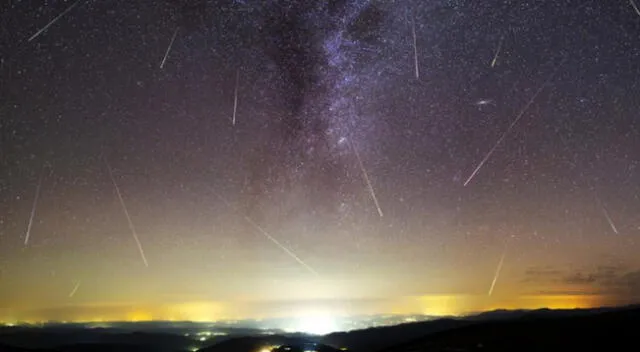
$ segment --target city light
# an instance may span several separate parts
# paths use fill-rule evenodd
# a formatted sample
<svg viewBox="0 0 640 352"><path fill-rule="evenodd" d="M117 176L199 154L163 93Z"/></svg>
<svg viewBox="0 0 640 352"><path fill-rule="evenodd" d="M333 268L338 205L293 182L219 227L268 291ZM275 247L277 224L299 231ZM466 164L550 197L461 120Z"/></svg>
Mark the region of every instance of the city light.
<svg viewBox="0 0 640 352"><path fill-rule="evenodd" d="M257 352L271 352L271 351L281 346L277 345L271 345L273 346L268 346L264 347Z"/></svg>
<svg viewBox="0 0 640 352"><path fill-rule="evenodd" d="M325 314L316 315L306 316L301 318L297 321L296 325L293 330L306 333L317 335L322 335L330 333L339 330L335 320L332 316Z"/></svg>

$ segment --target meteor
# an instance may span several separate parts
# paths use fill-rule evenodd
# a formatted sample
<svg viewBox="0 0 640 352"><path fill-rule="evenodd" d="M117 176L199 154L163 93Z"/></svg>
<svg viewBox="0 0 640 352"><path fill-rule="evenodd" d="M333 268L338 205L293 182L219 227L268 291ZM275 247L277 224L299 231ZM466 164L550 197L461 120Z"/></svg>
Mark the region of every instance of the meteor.
<svg viewBox="0 0 640 352"><path fill-rule="evenodd" d="M491 63L491 68L493 68L497 62L498 57L500 53L504 37L501 37L500 41Z"/></svg>
<svg viewBox="0 0 640 352"><path fill-rule="evenodd" d="M257 230L270 241L282 250L289 256L311 273L316 276L319 276L319 273L304 261L290 249L285 246L247 215L241 213L232 206L226 199L216 192L214 190L214 194L224 202L227 207L235 212L240 213L245 221Z"/></svg>
<svg viewBox="0 0 640 352"><path fill-rule="evenodd" d="M163 69L164 66L172 47L177 35L178 31L179 28L176 28L173 35L168 47L166 51L160 66L160 69Z"/></svg>
<svg viewBox="0 0 640 352"><path fill-rule="evenodd" d="M416 21L412 20L412 33L413 39L414 57L415 75L416 79L419 79L419 70L418 57L417 42L417 38L415 28L415 22Z"/></svg>
<svg viewBox="0 0 640 352"><path fill-rule="evenodd" d="M485 156L480 162L471 174L466 180L463 185L466 187L489 159L498 147L506 137L514 128L537 97L551 80L555 75L559 67L562 66L562 62L560 65L556 66L556 68L539 88L531 98L504 132Z"/></svg>
<svg viewBox="0 0 640 352"><path fill-rule="evenodd" d="M68 297L71 298L74 296L80 286L81 282L82 281L78 281L70 293Z"/></svg>
<svg viewBox="0 0 640 352"><path fill-rule="evenodd" d="M130 215L126 206L120 190L116 182L112 169L109 164L106 158L104 158L105 163L109 172L109 175L116 191L119 201L122 207L124 213L128 222L129 227L132 235L136 243L138 250L143 261L145 266L147 267L149 266L143 249L132 221Z"/></svg>
<svg viewBox="0 0 640 352"><path fill-rule="evenodd" d="M81 0L77 0L76 2L71 5L64 11L61 14L56 17L45 26L39 30L27 40L30 42L39 36L44 32L52 25L60 19L74 8Z"/></svg>
<svg viewBox="0 0 640 352"><path fill-rule="evenodd" d="M30 233L32 228L33 222L35 215L41 187L43 179L44 170L42 170L39 179L36 189L36 191L33 203L27 228L25 238L24 245L26 246L27 245L30 238Z"/></svg>
<svg viewBox="0 0 640 352"><path fill-rule="evenodd" d="M502 254L495 273L493 278L492 283L488 292L488 296L491 296L493 292L495 286L500 274L504 261L506 254L507 249L507 245L506 244Z"/></svg>
<svg viewBox="0 0 640 352"><path fill-rule="evenodd" d="M238 101L238 94L239 74L239 70L236 71L236 76L234 94L233 117L232 115L232 125L234 125L235 127L236 121L236 116Z"/></svg>
<svg viewBox="0 0 640 352"><path fill-rule="evenodd" d="M370 180L367 172L364 166L357 149L353 143L349 140L352 148L357 159L359 167L360 168L366 183L371 196L377 209L379 216L383 218L383 213L380 206L374 189Z"/></svg>

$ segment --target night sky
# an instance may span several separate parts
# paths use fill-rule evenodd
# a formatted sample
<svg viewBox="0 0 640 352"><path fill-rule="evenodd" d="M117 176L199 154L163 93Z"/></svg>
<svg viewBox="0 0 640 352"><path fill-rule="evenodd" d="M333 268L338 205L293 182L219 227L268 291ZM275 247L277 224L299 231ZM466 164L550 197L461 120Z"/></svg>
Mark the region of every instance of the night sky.
<svg viewBox="0 0 640 352"><path fill-rule="evenodd" d="M66 1L3 1L0 18L0 321L33 320L220 319L315 314L407 313L454 314L495 308L582 307L640 302L640 12L633 1L571 0L562 1L366 0L256 0Z"/></svg>

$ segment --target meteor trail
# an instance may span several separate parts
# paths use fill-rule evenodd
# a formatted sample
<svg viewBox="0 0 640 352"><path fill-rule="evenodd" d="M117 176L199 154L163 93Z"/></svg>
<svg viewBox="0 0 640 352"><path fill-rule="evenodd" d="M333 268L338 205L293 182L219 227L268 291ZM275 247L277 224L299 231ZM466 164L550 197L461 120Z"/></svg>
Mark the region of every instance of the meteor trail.
<svg viewBox="0 0 640 352"><path fill-rule="evenodd" d="M630 3L634 9L638 16L640 16L640 10L636 4L634 0L629 0Z"/></svg>
<svg viewBox="0 0 640 352"><path fill-rule="evenodd" d="M606 208L602 207L602 209L603 213L609 224L611 228L614 233L619 234L619 233L616 226L615 225Z"/></svg>
<svg viewBox="0 0 640 352"><path fill-rule="evenodd" d="M419 70L418 57L417 44L417 40L415 28L415 20L412 20L412 33L413 39L414 55L415 75L416 79L419 79Z"/></svg>
<svg viewBox="0 0 640 352"><path fill-rule="evenodd" d="M495 65L497 61L499 54L501 50L502 45L504 37L501 37L499 44L495 53L493 59L491 63L491 64L492 69Z"/></svg>
<svg viewBox="0 0 640 352"><path fill-rule="evenodd" d="M239 74L239 68L236 72L236 76L234 94L234 103L233 110L232 125L235 125L236 121L236 116L238 100L238 94Z"/></svg>
<svg viewBox="0 0 640 352"><path fill-rule="evenodd" d="M619 234L619 232L608 211L598 196L596 196L598 202L600 206L602 212L612 230L615 234Z"/></svg>
<svg viewBox="0 0 640 352"><path fill-rule="evenodd" d="M32 207L28 224L25 237L24 245L27 245L30 237L30 234L34 219L38 201L42 182L43 181L44 169L41 172L37 186L33 204L32 203Z"/></svg>
<svg viewBox="0 0 640 352"><path fill-rule="evenodd" d="M537 97L551 80L555 75L558 69L562 65L564 61L563 60L549 76L545 81L538 89L535 93L512 122L507 129L500 137L495 144L489 151L477 166L471 174L464 183L465 188L466 187L492 155L500 144L511 131L523 116L528 109Z"/></svg>
<svg viewBox="0 0 640 352"><path fill-rule="evenodd" d="M316 271L308 265L293 252L283 245L276 239L267 232L260 226L254 222L251 218L244 214L244 219L271 241L279 247L300 264L313 274L319 276L318 272Z"/></svg>
<svg viewBox="0 0 640 352"><path fill-rule="evenodd" d="M369 191L374 202L380 217L383 217L383 213L380 206L374 189L370 180L367 172L363 164L358 151L355 146L351 140L349 140L351 146L357 159L360 168L364 178L367 184Z"/></svg>
<svg viewBox="0 0 640 352"><path fill-rule="evenodd" d="M71 298L74 296L78 289L81 283L81 281L78 281L70 293L68 297Z"/></svg>
<svg viewBox="0 0 640 352"><path fill-rule="evenodd" d="M77 0L76 2L71 5L64 11L59 15L56 17L45 26L39 30L27 40L29 42L36 38L44 32L52 25L65 15L75 7L81 0Z"/></svg>
<svg viewBox="0 0 640 352"><path fill-rule="evenodd" d="M163 69L165 63L172 47L178 32L179 26L174 32L174 33L167 49L164 56L160 66L160 69Z"/></svg>
<svg viewBox="0 0 640 352"><path fill-rule="evenodd" d="M130 230L135 241L142 259L146 267L148 267L148 263L141 244L137 235L137 233L133 224L129 213L127 209L119 188L117 184L111 168L106 158L104 158L105 163L109 172L109 175L113 184L124 213L127 219Z"/></svg>
<svg viewBox="0 0 640 352"><path fill-rule="evenodd" d="M494 289L496 283L499 277L503 264L507 249L507 245L505 243L505 247L502 254L498 265L495 273L493 279L492 283L488 292L488 296L491 296Z"/></svg>
<svg viewBox="0 0 640 352"><path fill-rule="evenodd" d="M282 244L259 225L252 219L248 216L240 213L246 221L263 235L287 254L306 269L310 272L316 276L319 276L319 273L305 262L291 250ZM239 213L228 201L216 192L214 192L218 198L219 198L232 210Z"/></svg>

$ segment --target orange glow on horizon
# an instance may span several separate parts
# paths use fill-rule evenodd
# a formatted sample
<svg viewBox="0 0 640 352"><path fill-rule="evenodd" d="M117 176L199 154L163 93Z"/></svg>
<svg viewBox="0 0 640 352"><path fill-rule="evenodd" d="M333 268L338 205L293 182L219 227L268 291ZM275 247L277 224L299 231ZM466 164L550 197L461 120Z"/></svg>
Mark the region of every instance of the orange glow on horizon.
<svg viewBox="0 0 640 352"><path fill-rule="evenodd" d="M384 300L356 309L357 301L350 303L351 311L337 303L324 307L315 302L293 308L285 303L277 307L268 307L269 302L260 302L253 305L230 302L212 302L202 301L170 304L142 305L129 304L120 306L112 304L65 307L55 311L55 315L49 316L36 310L22 312L14 310L12 315L6 315L0 310L0 321L5 324L23 322L31 323L53 321L82 322L86 323L95 322L101 323L121 321L135 322L150 321L178 321L211 322L226 320L254 319L267 317L271 318L304 317L313 306L318 308L313 311L334 316L343 316L365 314L376 314L399 315L420 314L434 316L461 316L478 312L500 309L538 309L542 308L557 309L591 308L618 304L615 300L608 296L583 294L585 295L526 295L509 298L490 297L485 295L426 295Z"/></svg>
<svg viewBox="0 0 640 352"><path fill-rule="evenodd" d="M147 312L140 311L136 311L127 315L127 321L135 322L150 321L154 320L153 315Z"/></svg>

